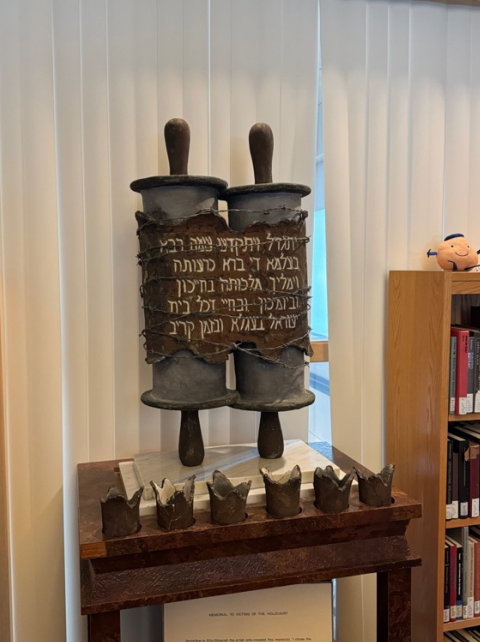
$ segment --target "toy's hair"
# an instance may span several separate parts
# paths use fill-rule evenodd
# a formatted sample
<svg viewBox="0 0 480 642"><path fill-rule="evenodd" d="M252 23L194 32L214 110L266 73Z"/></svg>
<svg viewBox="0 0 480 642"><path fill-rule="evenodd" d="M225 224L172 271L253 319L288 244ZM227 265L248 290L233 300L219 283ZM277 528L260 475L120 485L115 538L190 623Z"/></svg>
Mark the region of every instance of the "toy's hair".
<svg viewBox="0 0 480 642"><path fill-rule="evenodd" d="M459 233L455 233L450 235L449 235L444 238L444 241L446 241L450 240L454 238L460 237L464 237L464 234Z"/></svg>

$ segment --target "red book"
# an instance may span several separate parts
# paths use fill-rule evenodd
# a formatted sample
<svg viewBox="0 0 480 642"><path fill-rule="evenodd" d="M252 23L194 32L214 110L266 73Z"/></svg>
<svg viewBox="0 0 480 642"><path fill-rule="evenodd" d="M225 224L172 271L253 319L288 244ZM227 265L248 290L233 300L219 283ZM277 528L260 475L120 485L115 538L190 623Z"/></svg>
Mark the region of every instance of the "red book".
<svg viewBox="0 0 480 642"><path fill-rule="evenodd" d="M455 336L457 340L456 367L455 394L455 413L460 415L467 414L468 375L468 361L469 339L469 331L460 327L452 326L451 331L451 336Z"/></svg>
<svg viewBox="0 0 480 642"><path fill-rule="evenodd" d="M475 518L479 517L480 499L480 448L479 444L471 441L469 443L469 516Z"/></svg>

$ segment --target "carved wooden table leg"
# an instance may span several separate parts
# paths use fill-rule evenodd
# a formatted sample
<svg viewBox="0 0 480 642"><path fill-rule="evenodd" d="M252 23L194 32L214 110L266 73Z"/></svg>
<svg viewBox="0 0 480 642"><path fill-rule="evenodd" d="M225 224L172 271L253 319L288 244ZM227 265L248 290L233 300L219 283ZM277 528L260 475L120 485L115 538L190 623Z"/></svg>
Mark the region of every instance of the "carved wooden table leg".
<svg viewBox="0 0 480 642"><path fill-rule="evenodd" d="M411 642L411 567L399 570L387 572L378 572L377 577L377 642Z"/></svg>
<svg viewBox="0 0 480 642"><path fill-rule="evenodd" d="M89 615L89 642L121 642L120 615L120 611L109 612Z"/></svg>

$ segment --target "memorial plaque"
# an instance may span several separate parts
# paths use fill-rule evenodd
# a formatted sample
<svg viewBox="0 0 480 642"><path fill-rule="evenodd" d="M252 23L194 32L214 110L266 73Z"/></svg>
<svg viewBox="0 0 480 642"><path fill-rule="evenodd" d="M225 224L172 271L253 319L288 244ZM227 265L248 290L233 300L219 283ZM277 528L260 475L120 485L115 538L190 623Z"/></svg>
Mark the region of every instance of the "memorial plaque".
<svg viewBox="0 0 480 642"><path fill-rule="evenodd" d="M242 232L233 231L222 217L212 211L206 211L188 219L162 220L149 213L136 212L140 249L139 258L143 278L142 293L145 316L145 337L148 363L153 363L182 349L188 349L209 363L223 362L239 343L254 343L262 358L277 362L285 346L296 346L311 356L308 321L309 288L307 281L305 212L300 211L296 220L286 220L275 224L255 223Z"/></svg>
<svg viewBox="0 0 480 642"><path fill-rule="evenodd" d="M330 582L311 584L286 586L229 595L223 595L167 604L164 607L164 642L333 642L332 605L332 587Z"/></svg>

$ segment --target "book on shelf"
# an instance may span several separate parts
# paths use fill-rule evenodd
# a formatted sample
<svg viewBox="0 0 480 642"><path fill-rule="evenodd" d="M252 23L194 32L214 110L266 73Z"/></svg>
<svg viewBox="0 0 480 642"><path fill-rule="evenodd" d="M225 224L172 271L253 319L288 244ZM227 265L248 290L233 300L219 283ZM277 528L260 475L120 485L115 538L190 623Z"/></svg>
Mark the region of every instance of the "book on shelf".
<svg viewBox="0 0 480 642"><path fill-rule="evenodd" d="M472 530L470 530L469 538L471 543L473 544L473 551L472 555L473 559L473 575L474 573L473 582L474 606L474 617L480 616L480 541L479 537L474 535Z"/></svg>
<svg viewBox="0 0 480 642"><path fill-rule="evenodd" d="M448 435L453 441L453 452L457 454L458 460L458 473L457 477L458 481L458 501L459 509L458 518L468 518L469 514L469 464L468 457L469 441L465 438L458 435L456 431L451 430L449 425Z"/></svg>
<svg viewBox="0 0 480 642"><path fill-rule="evenodd" d="M480 433L473 429L471 424L467 422L453 422L449 424L449 431L454 434L468 440L468 448L465 453L466 464L467 468L468 496L469 509L468 510L468 516L474 518L479 517L480 511ZM448 459L447 461L447 485L448 483ZM447 450L447 458L448 456L448 448Z"/></svg>
<svg viewBox="0 0 480 642"><path fill-rule="evenodd" d="M454 415L455 411L455 401L456 395L455 391L456 379L456 358L457 340L456 336L452 335L450 337L450 359L449 382L449 412Z"/></svg>
<svg viewBox="0 0 480 642"><path fill-rule="evenodd" d="M468 374L468 360L469 334L469 330L456 326L451 326L451 336L455 336L457 341L456 348L455 394L455 413L459 415L467 414Z"/></svg>
<svg viewBox="0 0 480 642"><path fill-rule="evenodd" d="M458 464L458 457L459 459L458 447L455 447L454 441L452 440L453 447L452 466L452 519L459 519L459 495Z"/></svg>
<svg viewBox="0 0 480 642"><path fill-rule="evenodd" d="M474 361L474 413L480 413L480 331L475 336Z"/></svg>
<svg viewBox="0 0 480 642"><path fill-rule="evenodd" d="M469 516L473 518L479 517L480 511L480 441L473 441L469 440L469 448L468 453L469 461Z"/></svg>
<svg viewBox="0 0 480 642"><path fill-rule="evenodd" d="M457 544L457 581L459 584L457 586L457 619L473 619L474 611L473 580L470 563L469 555L470 551L469 546L469 527L460 527L448 530L448 536ZM462 608L461 615L459 615L458 607L460 604Z"/></svg>
<svg viewBox="0 0 480 642"><path fill-rule="evenodd" d="M446 535L445 540L450 548L450 576L449 580L450 588L450 622L462 619L463 615L462 579L461 568L462 557L461 556L461 549L453 539Z"/></svg>
<svg viewBox="0 0 480 642"><path fill-rule="evenodd" d="M467 413L474 413L474 363L475 345L475 341L474 332L470 330L469 332L468 353L468 358L467 387Z"/></svg>
<svg viewBox="0 0 480 642"><path fill-rule="evenodd" d="M445 536L444 567L445 571L444 580L444 607L443 618L444 622L460 620L468 620L480 616L480 525L459 527L448 530Z"/></svg>
<svg viewBox="0 0 480 642"><path fill-rule="evenodd" d="M453 441L450 437L447 440L447 472L446 495L446 519L448 520L453 519L453 504L452 506L453 499Z"/></svg>
<svg viewBox="0 0 480 642"><path fill-rule="evenodd" d="M464 328L469 331L468 367L467 400L467 413L480 412L480 328L468 326Z"/></svg>
<svg viewBox="0 0 480 642"><path fill-rule="evenodd" d="M451 327L450 346L449 398L449 412L459 414L480 413L480 327L455 325Z"/></svg>
<svg viewBox="0 0 480 642"><path fill-rule="evenodd" d="M443 622L447 624L450 620L450 548L449 544L445 541L444 558L444 603Z"/></svg>
<svg viewBox="0 0 480 642"><path fill-rule="evenodd" d="M466 577L466 586L467 602L466 619L475 617L475 584L474 586L475 578L475 543L469 534L468 528L467 531L467 538L466 542L468 549L468 565ZM464 608L464 618L465 616L465 606Z"/></svg>

